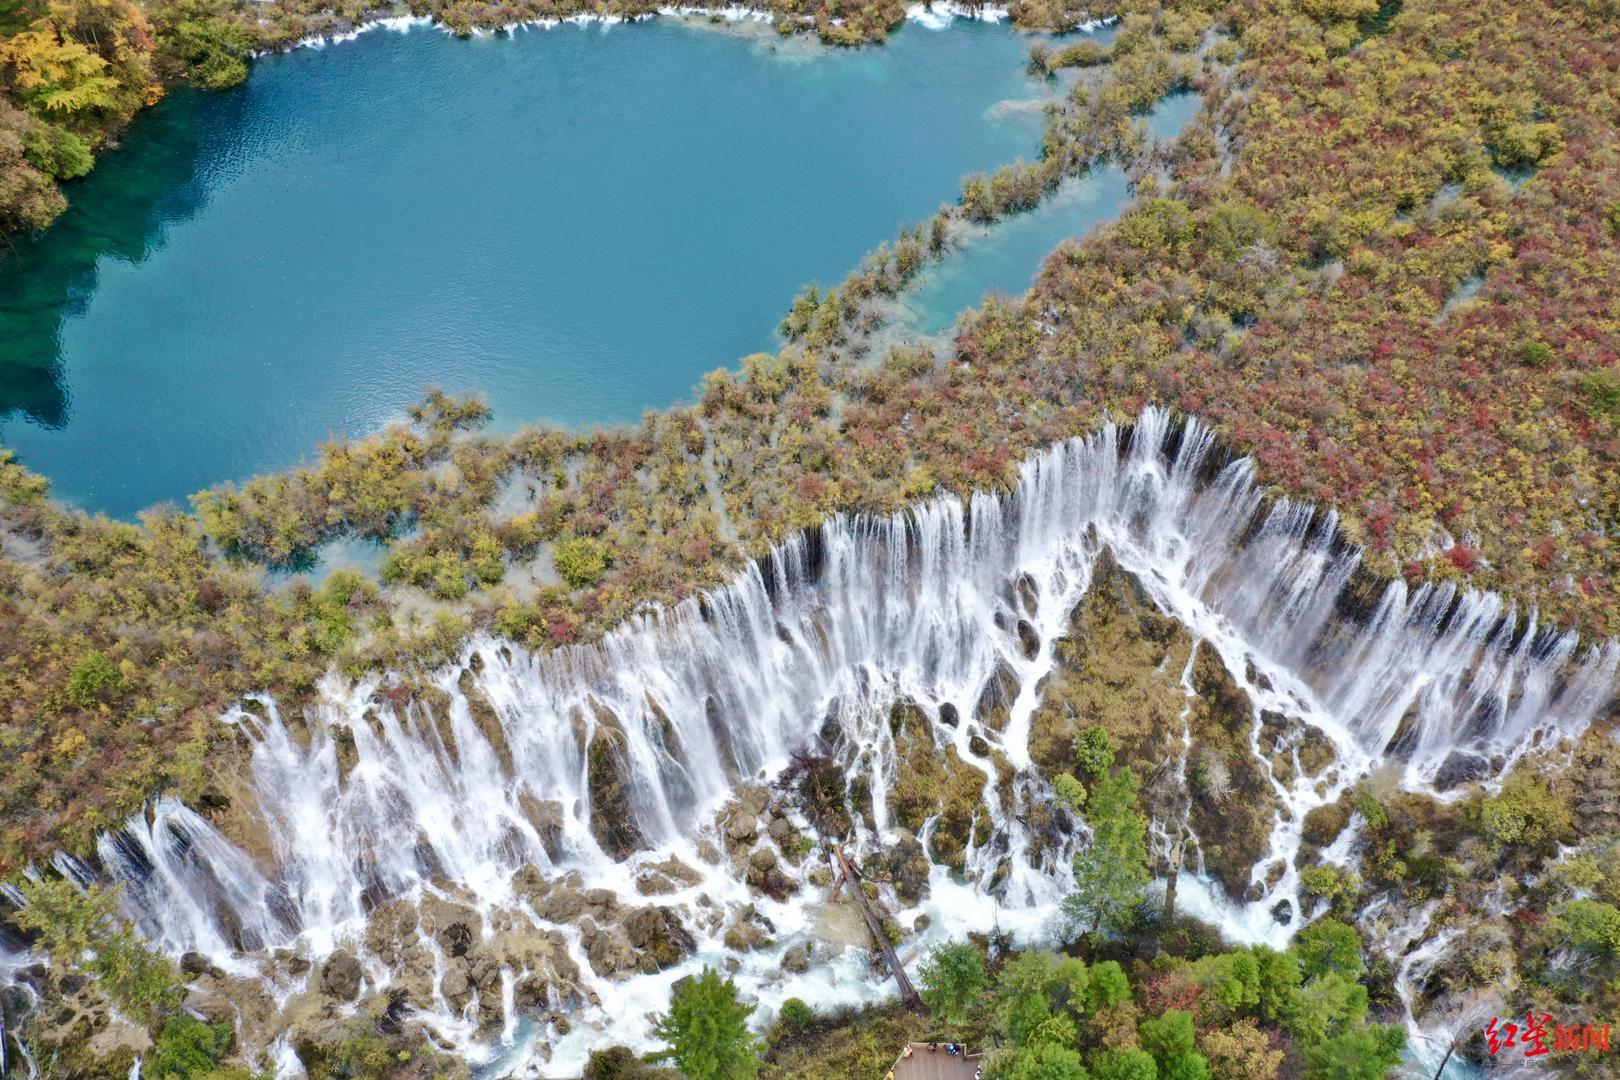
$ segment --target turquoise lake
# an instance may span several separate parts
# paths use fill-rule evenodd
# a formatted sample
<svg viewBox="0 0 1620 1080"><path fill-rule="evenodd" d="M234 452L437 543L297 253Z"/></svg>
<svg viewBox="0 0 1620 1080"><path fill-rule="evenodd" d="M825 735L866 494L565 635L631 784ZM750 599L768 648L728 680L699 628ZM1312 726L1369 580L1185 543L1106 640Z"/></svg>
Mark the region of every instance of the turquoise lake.
<svg viewBox="0 0 1620 1080"><path fill-rule="evenodd" d="M350 42L261 60L244 88L222 94L177 92L139 121L122 147L69 192L74 207L47 235L0 261L0 442L52 481L58 498L117 515L308 459L328 437L366 434L395 419L430 386L486 392L502 428L537 419L575 426L620 423L690 396L702 373L775 345L774 328L803 284L840 281L866 251L955 197L963 176L1037 151L1041 100L1059 90L1023 73L1029 39L1006 28L962 21L943 31L908 24L882 48L846 50L656 21L610 28L576 26L461 42L432 29L369 32ZM1014 246L923 304L930 333L989 289L1021 290L1054 242L1114 213L1124 198L1122 187L1083 191L1012 231Z"/></svg>

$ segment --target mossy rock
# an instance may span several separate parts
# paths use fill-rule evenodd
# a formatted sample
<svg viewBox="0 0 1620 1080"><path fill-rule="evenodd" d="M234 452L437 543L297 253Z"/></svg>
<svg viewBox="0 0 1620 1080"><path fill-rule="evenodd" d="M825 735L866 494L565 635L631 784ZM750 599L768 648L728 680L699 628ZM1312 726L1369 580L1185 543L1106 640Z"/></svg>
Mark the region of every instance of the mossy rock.
<svg viewBox="0 0 1620 1080"><path fill-rule="evenodd" d="M1191 681L1198 698L1189 720L1193 740L1188 765L1191 824L1205 848L1206 866L1233 899L1242 899L1249 886L1252 869L1268 850L1279 804L1269 778L1249 745L1255 707L1211 646L1201 644L1193 661Z"/></svg>
<svg viewBox="0 0 1620 1080"><path fill-rule="evenodd" d="M669 907L649 906L631 913L623 922L626 935L636 951L643 973L650 974L669 968L691 954L695 946L695 940L682 924L677 913Z"/></svg>
<svg viewBox="0 0 1620 1080"><path fill-rule="evenodd" d="M994 672L983 688L974 710L974 716L985 728L997 732L1004 731L1010 717L1010 709L1018 694L1020 686L1017 676L1005 661L999 661Z"/></svg>
<svg viewBox="0 0 1620 1080"><path fill-rule="evenodd" d="M644 841L636 824L629 792L630 779L628 764L624 757L626 742L624 733L615 725L600 722L587 748L587 787L590 797L590 830L597 841L611 857L620 860L628 857L642 846Z"/></svg>
<svg viewBox="0 0 1620 1080"><path fill-rule="evenodd" d="M1158 610L1139 582L1122 568L1106 549L1098 557L1090 589L1075 610L1067 634L1054 644L1056 663L1031 722L1029 754L1046 777L1074 769L1074 741L1082 731L1094 725L1103 727L1120 748L1119 761L1146 771L1165 759L1172 735L1180 735L1180 716L1186 700L1179 678L1192 638L1176 621Z"/></svg>
<svg viewBox="0 0 1620 1080"><path fill-rule="evenodd" d="M977 823L981 811L989 821L983 803L986 776L978 768L962 760L953 746L946 746L942 753L933 736L932 724L925 712L912 703L898 703L889 715L898 753L898 774L889 794L889 808L896 822L915 833L920 833L930 818L939 817L929 842L931 857L960 871L968 838L976 834L988 839L988 826Z"/></svg>
<svg viewBox="0 0 1620 1080"><path fill-rule="evenodd" d="M1306 814L1302 827L1302 837L1304 842L1316 848L1325 848L1331 845L1348 825L1352 811L1350 799L1347 793L1335 802L1316 807Z"/></svg>

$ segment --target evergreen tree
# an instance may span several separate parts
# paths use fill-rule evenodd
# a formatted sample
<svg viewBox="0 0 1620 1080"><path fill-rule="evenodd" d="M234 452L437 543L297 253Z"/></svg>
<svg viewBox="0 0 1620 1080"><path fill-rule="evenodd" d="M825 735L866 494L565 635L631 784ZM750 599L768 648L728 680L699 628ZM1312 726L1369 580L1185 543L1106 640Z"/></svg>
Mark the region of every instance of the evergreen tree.
<svg viewBox="0 0 1620 1080"><path fill-rule="evenodd" d="M37 932L41 949L74 970L93 976L109 999L132 1016L144 1019L179 1003L172 969L165 958L139 941L133 928L117 914L118 890L93 886L81 892L70 882L58 877L19 881L18 885L28 903L12 917L21 929Z"/></svg>
<svg viewBox="0 0 1620 1080"><path fill-rule="evenodd" d="M1304 1048L1308 1076L1313 1080L1382 1080L1400 1061L1406 1040L1404 1029L1397 1026L1372 1024L1351 1029L1332 1039Z"/></svg>
<svg viewBox="0 0 1620 1080"><path fill-rule="evenodd" d="M1156 1063L1160 1080L1208 1080L1209 1072L1207 1061L1196 1049L1194 1026L1191 1013L1185 1010L1171 1009L1160 1016L1145 1019L1139 1024L1140 1043L1153 1057Z"/></svg>
<svg viewBox="0 0 1620 1080"><path fill-rule="evenodd" d="M747 1025L754 1008L738 1001L736 985L711 968L705 968L701 975L678 986L673 994L669 1012L658 1019L654 1032L669 1048L650 1056L653 1061L670 1061L691 1080L752 1080L759 1072L760 1042Z"/></svg>
<svg viewBox="0 0 1620 1080"><path fill-rule="evenodd" d="M961 1024L966 1021L968 1009L990 985L985 970L983 957L977 948L966 942L951 942L935 948L920 968L921 996L937 1022L949 1025Z"/></svg>
<svg viewBox="0 0 1620 1080"><path fill-rule="evenodd" d="M1083 1066L1080 1054L1072 1048L1059 1046L1048 1043L1039 1043L1020 1050L1002 1074L1005 1080L1089 1080L1089 1074Z"/></svg>
<svg viewBox="0 0 1620 1080"><path fill-rule="evenodd" d="M1099 782L1089 799L1086 818L1093 831L1092 842L1075 856L1075 888L1063 905L1071 923L1097 931L1121 932L1133 924L1142 891L1150 879L1146 839L1147 823L1137 804L1138 781L1132 769L1125 767Z"/></svg>

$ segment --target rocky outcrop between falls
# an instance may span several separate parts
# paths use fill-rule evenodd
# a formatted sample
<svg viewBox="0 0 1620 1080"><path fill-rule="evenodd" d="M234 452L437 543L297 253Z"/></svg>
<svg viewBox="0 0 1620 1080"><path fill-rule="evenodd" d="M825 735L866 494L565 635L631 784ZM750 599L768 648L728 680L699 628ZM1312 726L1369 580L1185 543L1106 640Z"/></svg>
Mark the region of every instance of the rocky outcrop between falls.
<svg viewBox="0 0 1620 1080"><path fill-rule="evenodd" d="M715 821L715 833L724 845L732 873L757 892L778 901L784 901L800 889L799 864L816 842L793 821L793 808L788 805L785 792L777 792L759 785L745 785L737 789L734 799L721 810Z"/></svg>
<svg viewBox="0 0 1620 1080"><path fill-rule="evenodd" d="M1055 664L1031 721L1030 755L1044 777L1076 771L1076 742L1091 727L1101 727L1116 745L1120 762L1130 764L1144 780L1143 802L1150 813L1164 824L1186 820L1201 843L1206 866L1233 900L1245 899L1254 866L1265 854L1280 802L1249 741L1255 724L1255 706L1210 646L1196 643L1185 627L1159 610L1140 583L1106 549L1098 556L1090 587L1072 615L1067 633L1053 645ZM1289 783L1293 779L1295 747L1303 747L1301 762L1318 771L1331 761L1331 750L1316 732L1276 719L1276 728L1261 740L1272 767ZM1030 819L1038 834L1054 835L1062 819L1048 806ZM1185 754L1186 785L1177 782L1176 767Z"/></svg>
<svg viewBox="0 0 1620 1080"><path fill-rule="evenodd" d="M27 1024L32 1051L40 1060L54 1060L63 1075L100 1075L103 1068L127 1070L137 1055L148 1053L152 1044L148 1031L130 1021L111 1005L95 981L55 964L39 963L21 972L15 986L0 987L0 1017L6 1031L18 1032Z"/></svg>
<svg viewBox="0 0 1620 1080"><path fill-rule="evenodd" d="M600 888L585 889L577 872L549 880L533 867L520 871L513 885L532 911L545 922L578 927L585 956L595 975L606 978L622 978L635 973L655 973L679 962L691 953L697 944L678 911L667 905L626 906L614 891ZM559 931L539 935L546 944L546 953L563 949L566 941ZM577 967L568 959L566 973L570 983L578 978ZM528 956L515 957L527 966ZM502 955L511 956L513 950L505 949ZM513 933L525 925L520 920ZM575 986L572 996L581 996Z"/></svg>
<svg viewBox="0 0 1620 1080"><path fill-rule="evenodd" d="M332 997L342 1001L353 1001L357 999L363 986L363 973L358 959L349 951L340 949L327 958L321 969L320 985L323 992Z"/></svg>
<svg viewBox="0 0 1620 1080"><path fill-rule="evenodd" d="M984 803L987 776L983 770L963 760L952 744L941 747L935 738L933 722L926 709L908 700L895 703L889 714L889 727L896 750L897 774L888 793L889 809L895 822L918 835L932 822L927 852L934 861L962 871L968 844L981 845L989 840L991 818Z"/></svg>
<svg viewBox="0 0 1620 1080"><path fill-rule="evenodd" d="M605 851L616 859L626 858L644 845L644 841L637 826L630 798L630 766L625 756L626 738L616 719L605 710L599 710L597 725L586 748L587 768L587 786L590 798L590 827L592 834Z"/></svg>
<svg viewBox="0 0 1620 1080"><path fill-rule="evenodd" d="M1233 900L1256 899L1250 888L1252 870L1265 855L1281 804L1250 742L1255 721L1253 705L1212 648L1201 647L1194 659L1191 680L1196 696L1188 722L1192 737L1186 768L1188 820L1202 847L1205 866ZM1290 784L1294 767L1290 755L1296 739L1316 748L1313 730L1269 716L1262 724L1261 747L1279 778ZM1308 760L1319 767L1323 764L1312 754Z"/></svg>

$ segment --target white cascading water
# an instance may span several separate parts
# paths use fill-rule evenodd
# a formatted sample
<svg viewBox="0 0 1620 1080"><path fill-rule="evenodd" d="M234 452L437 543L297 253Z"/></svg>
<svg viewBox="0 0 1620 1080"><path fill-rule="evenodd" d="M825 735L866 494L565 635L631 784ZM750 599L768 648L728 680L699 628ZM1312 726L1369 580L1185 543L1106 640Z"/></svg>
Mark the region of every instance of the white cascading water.
<svg viewBox="0 0 1620 1080"><path fill-rule="evenodd" d="M597 643L536 654L486 637L437 678L449 708L390 704L387 681L327 682L323 701L295 729L262 697L225 716L252 740L251 782L274 856L261 866L178 800L165 798L100 845L101 874L124 882L125 905L146 936L172 953L197 950L231 973L250 973L265 948L291 948L317 960L341 945L359 953L371 983L387 985L388 966L363 950L367 914L378 902L454 889L487 911L520 909L512 875L530 865L548 877L570 871L637 904L637 868L676 853L704 879L656 901L678 910L698 944L692 957L664 972L613 981L593 976L572 926L561 926L596 1002L572 1002L567 1035L507 1014L501 1036L472 1051L474 1020L442 1005L432 1024L495 1074L576 1075L590 1047L610 1042L648 1045L647 1014L663 1006L671 982L706 962L736 961L738 982L769 1011L790 995L821 1004L870 1000L885 992L857 949L821 958L805 975L783 972L784 950L816 936L824 892L808 887L781 904L755 894L726 867L704 863L697 844L739 782L772 777L819 733L830 732L846 765L867 771L879 833L894 839L885 801L899 767L887 716L893 703L910 699L933 715L935 740L983 771L995 840L969 850L961 879L936 866L921 907L933 922L924 940L1001 928L1031 941L1047 933L1070 878L1068 849L1035 858L1016 809L1041 794L1029 771L1028 735L1037 691L1104 547L1223 665L1256 706L1255 755L1263 710L1286 714L1323 731L1340 759L1325 778L1271 779L1281 804L1268 853L1252 872L1262 899L1237 906L1191 868L1180 879L1182 908L1222 925L1233 939L1283 942L1300 924L1296 860L1302 817L1382 761L1399 760L1407 785L1427 787L1453 753L1476 754L1494 776L1539 735L1580 732L1614 695L1620 644L1581 648L1575 633L1544 630L1492 594L1392 582L1375 604L1355 604L1346 593L1361 556L1337 539L1334 517L1285 500L1266 505L1247 459L1221 464L1208 429L1148 409L1129 433L1111 428L1030 457L1009 494L936 498L894 518L840 517L779 547L720 591L632 620ZM646 851L615 862L592 836L587 746L602 723L622 731L627 811ZM772 948L735 957L698 913L752 902L776 927ZM1013 671L1021 687L1000 735L973 720L975 704L999 668ZM972 749L975 734L1002 752L1021 774L1004 813L993 763ZM477 720L462 687L465 677L494 708L499 739ZM557 835L542 837L531 812L536 803L559 806ZM1265 887L1261 868L1280 859L1286 870Z"/></svg>

